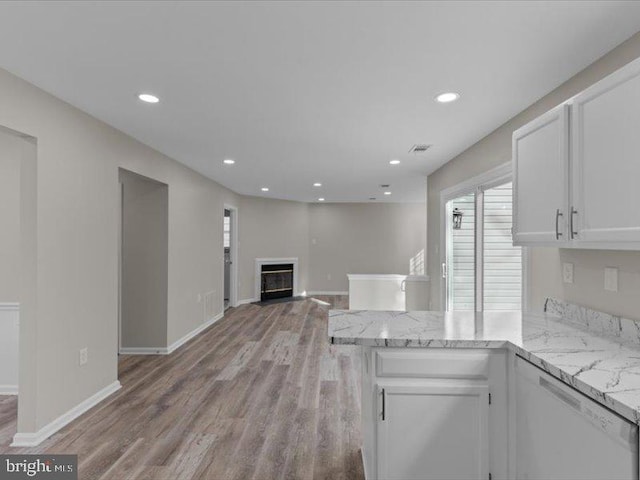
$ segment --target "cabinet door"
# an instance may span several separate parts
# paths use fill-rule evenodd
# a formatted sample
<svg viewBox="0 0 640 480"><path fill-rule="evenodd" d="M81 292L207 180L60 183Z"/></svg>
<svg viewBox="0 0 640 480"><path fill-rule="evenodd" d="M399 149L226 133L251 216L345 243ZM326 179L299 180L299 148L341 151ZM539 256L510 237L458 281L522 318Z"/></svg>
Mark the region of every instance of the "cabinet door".
<svg viewBox="0 0 640 480"><path fill-rule="evenodd" d="M573 150L572 179L573 183L572 202L575 209L573 215L573 236L578 244L582 242L640 242L640 191L638 185L640 171L640 61L635 61L573 98L572 103L572 146Z"/></svg>
<svg viewBox="0 0 640 480"><path fill-rule="evenodd" d="M568 240L567 224L569 167L569 136L568 105L561 105L514 132L512 144L513 150L513 236L514 244L523 245L534 244L561 245Z"/></svg>
<svg viewBox="0 0 640 480"><path fill-rule="evenodd" d="M488 387L475 385L414 385L388 385L378 384L377 454L378 480L426 480L433 479L444 480L487 479L488 474Z"/></svg>

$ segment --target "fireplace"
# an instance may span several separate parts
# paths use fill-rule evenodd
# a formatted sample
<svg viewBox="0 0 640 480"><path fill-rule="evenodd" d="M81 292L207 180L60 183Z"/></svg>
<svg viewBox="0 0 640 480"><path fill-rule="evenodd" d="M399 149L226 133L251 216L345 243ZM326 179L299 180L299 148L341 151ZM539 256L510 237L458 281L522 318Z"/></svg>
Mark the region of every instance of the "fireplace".
<svg viewBox="0 0 640 480"><path fill-rule="evenodd" d="M269 257L267 258L255 258L254 292L253 301L264 301L266 293L268 298L281 298L289 296L299 296L299 276L298 272L299 262L297 257ZM266 273L269 272L276 272L280 270L293 270L293 272L279 272L284 276L290 277L290 283L283 283L283 279L276 280L276 273ZM267 274L267 282L273 282L265 286L264 281L264 274ZM281 288L284 289L277 292L264 292L266 290L277 290Z"/></svg>
<svg viewBox="0 0 640 480"><path fill-rule="evenodd" d="M290 263L284 263L280 264L265 264L261 265L261 283L260 300L262 301L293 296L294 288L294 264Z"/></svg>

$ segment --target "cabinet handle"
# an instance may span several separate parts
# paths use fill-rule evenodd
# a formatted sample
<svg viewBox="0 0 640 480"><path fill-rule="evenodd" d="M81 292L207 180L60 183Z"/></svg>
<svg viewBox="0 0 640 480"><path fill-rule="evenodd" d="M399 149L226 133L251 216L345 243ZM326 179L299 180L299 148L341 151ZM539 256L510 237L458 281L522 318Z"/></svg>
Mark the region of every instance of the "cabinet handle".
<svg viewBox="0 0 640 480"><path fill-rule="evenodd" d="M574 217L578 212L573 206L571 209L570 223L570 227L571 239L575 239L573 238L579 233L574 230Z"/></svg>
<svg viewBox="0 0 640 480"><path fill-rule="evenodd" d="M563 235L562 232L559 231L559 217L563 216L563 213L561 213L560 209L557 209L556 214L555 224L556 232L556 240L557 240Z"/></svg>
<svg viewBox="0 0 640 480"><path fill-rule="evenodd" d="M385 390L383 387L381 392L382 398L382 420L383 422L386 418L386 400Z"/></svg>

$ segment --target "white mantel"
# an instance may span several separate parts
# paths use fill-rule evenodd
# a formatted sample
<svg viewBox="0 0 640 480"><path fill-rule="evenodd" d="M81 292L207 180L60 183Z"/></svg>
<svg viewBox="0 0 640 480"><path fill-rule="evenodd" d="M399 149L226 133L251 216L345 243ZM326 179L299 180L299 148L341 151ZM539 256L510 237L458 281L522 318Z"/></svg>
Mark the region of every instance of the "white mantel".
<svg viewBox="0 0 640 480"><path fill-rule="evenodd" d="M299 296L298 281L298 257L291 257L289 258L255 258L254 293L254 297L256 301L260 301L261 297L261 279L262 267L263 265L284 264L293 264L293 296Z"/></svg>

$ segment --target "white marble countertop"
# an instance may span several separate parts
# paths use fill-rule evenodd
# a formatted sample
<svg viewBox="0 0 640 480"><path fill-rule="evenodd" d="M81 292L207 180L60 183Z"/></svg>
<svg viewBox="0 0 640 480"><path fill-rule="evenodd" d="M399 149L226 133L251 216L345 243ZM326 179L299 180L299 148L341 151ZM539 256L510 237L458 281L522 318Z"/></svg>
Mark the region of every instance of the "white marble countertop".
<svg viewBox="0 0 640 480"><path fill-rule="evenodd" d="M635 423L640 424L640 348L637 344L625 343L618 339L601 336L580 326L562 321L557 317L541 315L523 315L518 312L497 312L478 314L471 312L395 312L331 310L329 316L328 334L333 344L398 347L483 348L508 348L562 381Z"/></svg>

